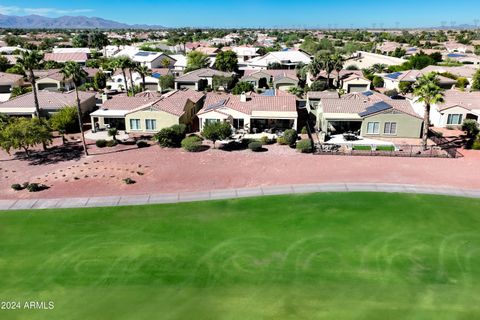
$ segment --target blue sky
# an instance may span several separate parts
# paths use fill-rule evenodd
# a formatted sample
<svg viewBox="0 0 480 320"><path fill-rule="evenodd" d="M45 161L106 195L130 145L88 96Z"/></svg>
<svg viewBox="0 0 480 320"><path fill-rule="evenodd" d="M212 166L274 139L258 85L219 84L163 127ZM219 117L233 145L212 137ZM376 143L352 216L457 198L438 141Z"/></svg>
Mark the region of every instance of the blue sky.
<svg viewBox="0 0 480 320"><path fill-rule="evenodd" d="M84 0L80 1L36 0L1 0L0 5L0 14L20 15L37 14L52 17L64 15L77 15L94 16L132 24L156 24L171 27L187 26L192 27L359 27L396 27L420 27L439 26L443 23L450 25L453 21L457 24L474 24L474 19L480 19L480 1L476 0L404 0L400 1L354 0L259 0L255 1L249 0L200 0L196 1L186 0Z"/></svg>

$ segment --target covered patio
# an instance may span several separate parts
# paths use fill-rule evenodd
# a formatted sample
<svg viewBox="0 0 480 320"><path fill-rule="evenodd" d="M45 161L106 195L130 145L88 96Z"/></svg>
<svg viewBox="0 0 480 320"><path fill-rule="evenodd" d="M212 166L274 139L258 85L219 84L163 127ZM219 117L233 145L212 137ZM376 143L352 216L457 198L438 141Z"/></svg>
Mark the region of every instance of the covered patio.
<svg viewBox="0 0 480 320"><path fill-rule="evenodd" d="M111 128L115 128L119 130L126 130L125 120L125 116L128 112L128 110L118 110L100 109L90 114L93 132L98 131L107 130Z"/></svg>

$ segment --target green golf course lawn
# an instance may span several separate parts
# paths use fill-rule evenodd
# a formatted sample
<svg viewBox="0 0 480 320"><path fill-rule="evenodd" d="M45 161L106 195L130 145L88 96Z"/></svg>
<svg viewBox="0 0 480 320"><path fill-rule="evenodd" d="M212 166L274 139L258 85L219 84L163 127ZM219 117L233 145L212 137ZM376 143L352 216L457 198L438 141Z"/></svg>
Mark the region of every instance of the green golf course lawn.
<svg viewBox="0 0 480 320"><path fill-rule="evenodd" d="M0 301L53 301L53 310L0 310L0 319L317 319L480 319L480 200L437 196L372 193L326 193L318 194L266 197L218 201L132 207L0 212Z"/></svg>

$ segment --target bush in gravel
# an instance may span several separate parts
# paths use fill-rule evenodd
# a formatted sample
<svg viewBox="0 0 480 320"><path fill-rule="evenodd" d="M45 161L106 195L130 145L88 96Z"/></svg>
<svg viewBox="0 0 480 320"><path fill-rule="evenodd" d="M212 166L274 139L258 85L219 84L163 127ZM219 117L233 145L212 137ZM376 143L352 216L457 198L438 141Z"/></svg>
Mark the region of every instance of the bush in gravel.
<svg viewBox="0 0 480 320"><path fill-rule="evenodd" d="M46 186L41 184L35 183L31 183L25 188L30 192L36 192L41 191L47 188L46 187Z"/></svg>
<svg viewBox="0 0 480 320"><path fill-rule="evenodd" d="M103 148L107 146L107 141L102 139L101 140L97 140L95 143L98 148Z"/></svg>
<svg viewBox="0 0 480 320"><path fill-rule="evenodd" d="M140 140L136 142L137 147L140 148L144 148L149 147L149 145L147 141L143 140Z"/></svg>
<svg viewBox="0 0 480 320"><path fill-rule="evenodd" d="M302 153L310 153L314 150L313 149L312 141L308 139L304 140L299 140L301 141L297 142L296 147L297 151L301 152Z"/></svg>
<svg viewBox="0 0 480 320"><path fill-rule="evenodd" d="M181 146L181 141L185 138L186 126L182 124L180 125L174 125L170 127L164 128L154 135L154 140L158 142L161 147L168 148L177 148Z"/></svg>
<svg viewBox="0 0 480 320"><path fill-rule="evenodd" d="M308 130L307 130L306 126L304 126L301 131L301 134L308 134Z"/></svg>
<svg viewBox="0 0 480 320"><path fill-rule="evenodd" d="M293 129L287 129L289 130L285 130L283 137L284 138L286 143L291 146L295 145L296 141L297 141L298 137L297 131Z"/></svg>
<svg viewBox="0 0 480 320"><path fill-rule="evenodd" d="M22 185L18 184L12 184L11 187L13 190L18 191L19 191L24 189Z"/></svg>
<svg viewBox="0 0 480 320"><path fill-rule="evenodd" d="M130 178L126 178L122 180L124 181L123 182L128 185L133 184L137 183L136 182L136 181Z"/></svg>
<svg viewBox="0 0 480 320"><path fill-rule="evenodd" d="M277 143L280 145L287 145L287 143L284 137L278 137L277 139Z"/></svg>
<svg viewBox="0 0 480 320"><path fill-rule="evenodd" d="M254 152L258 152L263 150L263 146L261 142L257 141L253 141L248 144L248 148L252 151Z"/></svg>
<svg viewBox="0 0 480 320"><path fill-rule="evenodd" d="M263 144L261 145L266 145L270 143L270 140L268 136L263 136L258 140Z"/></svg>
<svg viewBox="0 0 480 320"><path fill-rule="evenodd" d="M106 142L106 146L109 147L113 147L117 145L119 143L115 140L109 140Z"/></svg>
<svg viewBox="0 0 480 320"><path fill-rule="evenodd" d="M202 140L200 137L196 136L190 136L185 138L181 141L181 145L184 150L191 152L197 152L201 150L202 146Z"/></svg>

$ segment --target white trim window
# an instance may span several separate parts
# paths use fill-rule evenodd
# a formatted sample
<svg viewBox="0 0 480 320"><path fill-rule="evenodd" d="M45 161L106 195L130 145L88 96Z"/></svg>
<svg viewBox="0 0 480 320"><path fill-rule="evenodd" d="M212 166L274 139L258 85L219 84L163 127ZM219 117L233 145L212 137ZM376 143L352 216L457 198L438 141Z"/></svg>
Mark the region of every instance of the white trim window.
<svg viewBox="0 0 480 320"><path fill-rule="evenodd" d="M447 123L447 125L458 125L462 124L462 119L463 115L461 114L448 114Z"/></svg>
<svg viewBox="0 0 480 320"><path fill-rule="evenodd" d="M140 119L130 119L130 126L131 130L141 130L141 123Z"/></svg>
<svg viewBox="0 0 480 320"><path fill-rule="evenodd" d="M156 119L146 119L145 122L146 130L151 131L155 131L156 129Z"/></svg>
<svg viewBox="0 0 480 320"><path fill-rule="evenodd" d="M380 132L380 122L368 122L367 125L367 134L379 134Z"/></svg>
<svg viewBox="0 0 480 320"><path fill-rule="evenodd" d="M395 122L385 122L384 127L384 134L389 135L396 135L397 131L397 123Z"/></svg>

